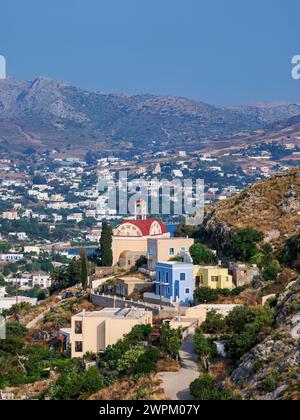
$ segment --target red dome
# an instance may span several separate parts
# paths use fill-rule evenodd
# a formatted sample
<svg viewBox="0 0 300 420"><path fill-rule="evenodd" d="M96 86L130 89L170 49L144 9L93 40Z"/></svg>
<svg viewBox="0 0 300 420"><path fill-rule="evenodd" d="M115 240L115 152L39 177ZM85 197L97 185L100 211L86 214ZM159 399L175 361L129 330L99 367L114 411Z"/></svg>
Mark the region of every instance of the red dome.
<svg viewBox="0 0 300 420"><path fill-rule="evenodd" d="M121 223L121 227L124 224L131 224L137 227L141 232L143 236L157 236L168 233L167 229L164 223L156 219L149 219L145 220L125 220ZM161 233L158 235L151 235L151 227L155 222L158 223L161 229Z"/></svg>

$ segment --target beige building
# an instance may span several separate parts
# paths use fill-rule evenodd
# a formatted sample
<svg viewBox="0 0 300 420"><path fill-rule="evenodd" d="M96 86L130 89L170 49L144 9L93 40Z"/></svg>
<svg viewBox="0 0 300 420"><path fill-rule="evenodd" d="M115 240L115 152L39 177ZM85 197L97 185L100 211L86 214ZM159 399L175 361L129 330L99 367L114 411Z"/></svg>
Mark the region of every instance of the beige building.
<svg viewBox="0 0 300 420"><path fill-rule="evenodd" d="M193 307L187 308L184 316L179 316L172 319L170 326L175 329L180 328L187 329L185 330L192 335L196 328L202 325L205 321L208 313L213 311L219 314L223 317L226 317L233 309L240 305L232 304L203 304Z"/></svg>
<svg viewBox="0 0 300 420"><path fill-rule="evenodd" d="M159 238L170 237L170 233L168 233L164 224L158 220L154 219L148 219L146 220L126 220L116 228L113 234L112 244L113 260L113 265L117 265L121 262L125 268L130 268L140 256L146 256L147 252L147 242L148 238Z"/></svg>
<svg viewBox="0 0 300 420"><path fill-rule="evenodd" d="M71 326L71 358L81 358L88 352L96 353L104 351L109 345L113 345L131 331L134 326L144 324L152 324L152 312L136 308L107 308L96 312L82 312L72 317Z"/></svg>
<svg viewBox="0 0 300 420"><path fill-rule="evenodd" d="M231 275L229 275L228 269L218 266L195 266L194 269L195 282L197 287L205 287L213 289L234 289L233 279Z"/></svg>
<svg viewBox="0 0 300 420"><path fill-rule="evenodd" d="M115 293L120 296L127 297L131 296L134 292L140 292L145 291L149 289L149 290L153 287L153 283L146 280L146 279L135 277L119 277L115 282Z"/></svg>
<svg viewBox="0 0 300 420"><path fill-rule="evenodd" d="M188 252L190 248L194 243L194 239L186 238L149 238L147 242L147 247L148 269L151 273L154 271L157 262L167 262L171 259L176 257L181 254L179 253Z"/></svg>
<svg viewBox="0 0 300 420"><path fill-rule="evenodd" d="M226 317L234 308L239 306L240 305L232 304L203 304L193 307L187 309L185 315L187 318L196 319L199 321L199 325L201 325L206 319L208 313L214 311L224 317Z"/></svg>
<svg viewBox="0 0 300 420"><path fill-rule="evenodd" d="M17 220L19 219L18 214L18 212L16 211L6 211L2 213L2 217L3 219L12 220Z"/></svg>

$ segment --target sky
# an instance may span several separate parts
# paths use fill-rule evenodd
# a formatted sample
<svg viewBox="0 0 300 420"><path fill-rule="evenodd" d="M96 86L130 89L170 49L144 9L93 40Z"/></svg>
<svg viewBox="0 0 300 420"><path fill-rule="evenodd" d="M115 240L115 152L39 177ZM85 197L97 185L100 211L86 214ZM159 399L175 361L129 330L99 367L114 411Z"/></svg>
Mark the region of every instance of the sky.
<svg viewBox="0 0 300 420"><path fill-rule="evenodd" d="M292 57L300 53L300 0L50 0L1 0L0 11L0 53L6 57L8 74L18 79L32 80L38 76L48 76L84 89L105 92L113 92L183 96L217 105L228 105L267 101L287 101L300 103L300 80L296 81L291 78Z"/></svg>

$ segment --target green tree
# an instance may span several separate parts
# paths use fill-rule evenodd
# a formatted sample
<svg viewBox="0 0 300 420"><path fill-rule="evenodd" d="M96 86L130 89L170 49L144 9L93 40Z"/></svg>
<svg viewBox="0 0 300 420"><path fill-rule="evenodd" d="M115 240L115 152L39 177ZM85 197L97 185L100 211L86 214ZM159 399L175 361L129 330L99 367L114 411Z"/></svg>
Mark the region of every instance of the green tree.
<svg viewBox="0 0 300 420"><path fill-rule="evenodd" d="M198 303L196 304L201 304L208 303L212 302L216 300L218 296L217 290L208 288L206 287L201 287L196 289L194 294L195 300Z"/></svg>
<svg viewBox="0 0 300 420"><path fill-rule="evenodd" d="M256 254L259 252L257 244L262 241L264 237L263 233L251 228L245 228L241 229L238 229L231 233L230 240L230 245L229 249L235 259L240 261L247 262Z"/></svg>
<svg viewBox="0 0 300 420"><path fill-rule="evenodd" d="M88 263L87 254L85 250L86 249L81 249L80 254L81 271L80 272L81 278L81 282L83 290L85 290L87 289L88 279Z"/></svg>
<svg viewBox="0 0 300 420"><path fill-rule="evenodd" d="M274 310L267 306L262 307L257 307L253 308L249 307L237 307L225 318L228 329L234 332L226 346L226 350L234 361L239 359L259 342L259 335L264 328L272 326L274 322Z"/></svg>
<svg viewBox="0 0 300 420"><path fill-rule="evenodd" d="M205 337L203 330L199 327L195 332L194 338L195 344L195 349L197 353L198 353L200 357L211 358L216 356L217 352L216 346L210 339Z"/></svg>
<svg viewBox="0 0 300 420"><path fill-rule="evenodd" d="M102 229L100 242L101 260L101 264L102 266L111 267L113 262L112 245L112 229L111 225L106 222L104 222L102 226Z"/></svg>
<svg viewBox="0 0 300 420"><path fill-rule="evenodd" d="M276 280L278 276L279 268L279 266L277 262L275 261L273 261L269 264L268 264L264 267L262 275L264 280L267 281Z"/></svg>
<svg viewBox="0 0 300 420"><path fill-rule="evenodd" d="M211 334L224 333L226 329L226 324L225 320L222 316L222 315L213 310L207 313L206 319L202 325L201 326L202 330L207 334Z"/></svg>
<svg viewBox="0 0 300 420"><path fill-rule="evenodd" d="M171 356L177 359L181 345L181 331L178 329L173 329L167 324L163 324L160 328L160 334L158 343L160 348Z"/></svg>
<svg viewBox="0 0 300 420"><path fill-rule="evenodd" d="M216 262L216 258L212 251L204 245L203 245L199 243L195 244L190 247L190 253L193 260L194 264L198 265L201 264L209 264L214 263Z"/></svg>
<svg viewBox="0 0 300 420"><path fill-rule="evenodd" d="M294 264L294 263L299 261L300 259L300 234L299 234L292 237L286 241L285 245L280 254L280 261L285 264Z"/></svg>
<svg viewBox="0 0 300 420"><path fill-rule="evenodd" d="M9 252L10 248L10 244L6 243L0 243L0 253L4 253L5 254Z"/></svg>
<svg viewBox="0 0 300 420"><path fill-rule="evenodd" d="M188 225L184 222L178 224L174 233L174 236L177 237L186 237L193 238L197 232L198 228L196 226Z"/></svg>

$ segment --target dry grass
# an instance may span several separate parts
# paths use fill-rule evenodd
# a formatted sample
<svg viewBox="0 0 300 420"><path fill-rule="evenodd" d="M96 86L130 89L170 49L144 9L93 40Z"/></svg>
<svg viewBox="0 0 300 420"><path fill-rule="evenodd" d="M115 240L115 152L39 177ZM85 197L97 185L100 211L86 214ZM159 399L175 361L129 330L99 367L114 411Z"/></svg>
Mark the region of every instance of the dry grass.
<svg viewBox="0 0 300 420"><path fill-rule="evenodd" d="M298 167L287 172L278 174L271 178L257 183L250 187L240 194L225 201L219 203L214 207L215 211L213 218L226 222L231 227L236 228L251 227L266 233L276 230L280 232L280 237L272 240L276 246L283 242L282 241L286 239L285 235L289 236L293 235L300 230L300 216L297 212L285 211L283 204L286 198L285 195L291 189L296 195L298 199L300 195L300 171ZM211 209L207 209L209 214Z"/></svg>
<svg viewBox="0 0 300 420"><path fill-rule="evenodd" d="M229 376L229 368L228 361L225 359L219 359L218 362L215 363L210 366L209 370L209 374L214 377L218 379L223 379Z"/></svg>
<svg viewBox="0 0 300 420"><path fill-rule="evenodd" d="M179 362L173 359L166 357L164 359L160 359L157 363L157 372L161 373L162 372L177 372L179 371L181 367Z"/></svg>
<svg viewBox="0 0 300 420"><path fill-rule="evenodd" d="M10 392L14 394L15 398L15 399L19 399L23 396L27 394L30 394L30 398L32 399L37 398L39 394L47 390L50 384L56 381L57 380L59 375L54 375L50 379L42 381L39 381L32 384L26 384L19 387L12 388L8 388L4 391L6 392Z"/></svg>
<svg viewBox="0 0 300 420"><path fill-rule="evenodd" d="M150 375L149 377L141 378L136 380L132 379L124 379L117 382L95 394L88 399L90 400L164 400L165 398L163 390L160 387L160 380L154 375Z"/></svg>

